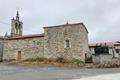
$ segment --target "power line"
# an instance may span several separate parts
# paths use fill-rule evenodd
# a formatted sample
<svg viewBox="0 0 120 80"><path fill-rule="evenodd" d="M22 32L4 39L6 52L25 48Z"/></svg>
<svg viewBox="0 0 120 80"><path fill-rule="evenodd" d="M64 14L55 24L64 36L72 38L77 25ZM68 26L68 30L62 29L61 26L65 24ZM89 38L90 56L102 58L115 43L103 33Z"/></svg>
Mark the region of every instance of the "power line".
<svg viewBox="0 0 120 80"><path fill-rule="evenodd" d="M0 21L1 24L9 25L10 24Z"/></svg>

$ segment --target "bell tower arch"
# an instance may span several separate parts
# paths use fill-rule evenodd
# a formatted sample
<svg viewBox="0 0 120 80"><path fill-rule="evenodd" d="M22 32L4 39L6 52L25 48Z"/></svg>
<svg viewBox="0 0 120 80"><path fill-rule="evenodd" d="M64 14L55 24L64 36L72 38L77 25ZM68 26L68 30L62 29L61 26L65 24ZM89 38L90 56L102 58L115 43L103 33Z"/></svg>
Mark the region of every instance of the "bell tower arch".
<svg viewBox="0 0 120 80"><path fill-rule="evenodd" d="M17 10L16 18L13 18L11 21L11 36L13 37L18 36L22 36L23 32L23 25L22 21L18 20L20 19L19 16L19 12Z"/></svg>

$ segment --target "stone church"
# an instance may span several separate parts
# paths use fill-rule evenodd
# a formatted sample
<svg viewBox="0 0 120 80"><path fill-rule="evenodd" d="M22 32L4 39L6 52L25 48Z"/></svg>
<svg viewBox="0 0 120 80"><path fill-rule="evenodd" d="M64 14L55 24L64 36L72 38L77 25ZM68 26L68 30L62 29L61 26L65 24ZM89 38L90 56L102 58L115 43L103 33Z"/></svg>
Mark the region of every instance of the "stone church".
<svg viewBox="0 0 120 80"><path fill-rule="evenodd" d="M24 60L29 58L38 57L44 57L54 59L62 57L62 58L69 59L78 59L84 61L85 61L86 55L87 55L89 51L88 44L88 31L83 23L79 23L71 24L68 23L61 25L52 26L44 27L44 33L40 34L24 35L23 34L23 23L20 19L18 10L17 13L16 17L11 20L11 33L10 35L0 36L0 59L3 60Z"/></svg>

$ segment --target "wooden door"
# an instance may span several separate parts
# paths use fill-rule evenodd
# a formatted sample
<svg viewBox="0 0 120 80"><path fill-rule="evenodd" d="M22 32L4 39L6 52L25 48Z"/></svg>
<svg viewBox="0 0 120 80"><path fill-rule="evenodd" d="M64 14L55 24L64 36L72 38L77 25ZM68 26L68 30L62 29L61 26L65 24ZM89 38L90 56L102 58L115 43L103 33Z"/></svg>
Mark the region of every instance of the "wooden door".
<svg viewBox="0 0 120 80"><path fill-rule="evenodd" d="M18 51L17 56L17 60L20 61L21 59L21 51Z"/></svg>

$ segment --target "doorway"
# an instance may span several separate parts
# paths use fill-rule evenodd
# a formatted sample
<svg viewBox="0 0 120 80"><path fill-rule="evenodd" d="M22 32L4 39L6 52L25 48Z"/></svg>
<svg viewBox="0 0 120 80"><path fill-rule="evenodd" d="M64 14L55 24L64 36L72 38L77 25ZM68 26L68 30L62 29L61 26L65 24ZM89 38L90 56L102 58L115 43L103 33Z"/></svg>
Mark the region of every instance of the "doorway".
<svg viewBox="0 0 120 80"><path fill-rule="evenodd" d="M21 59L21 51L18 51L17 54L17 61L20 61Z"/></svg>

